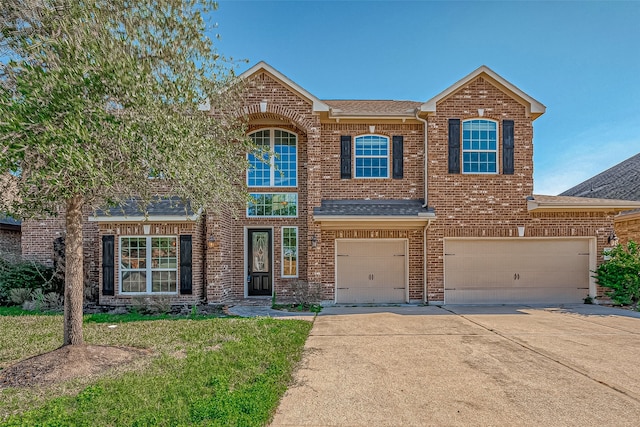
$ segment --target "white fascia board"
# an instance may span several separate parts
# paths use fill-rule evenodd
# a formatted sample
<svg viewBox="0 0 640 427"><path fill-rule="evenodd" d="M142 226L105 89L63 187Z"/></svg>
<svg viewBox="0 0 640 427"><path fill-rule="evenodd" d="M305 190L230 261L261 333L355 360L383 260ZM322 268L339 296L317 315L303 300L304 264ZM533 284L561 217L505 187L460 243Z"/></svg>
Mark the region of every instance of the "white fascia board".
<svg viewBox="0 0 640 427"><path fill-rule="evenodd" d="M146 223L155 222L179 222L196 221L200 214L194 214L189 216L179 215L181 216L171 215L160 215L156 216L152 215L146 216L103 216L101 217L89 216L88 221L91 222L148 222Z"/></svg>
<svg viewBox="0 0 640 427"><path fill-rule="evenodd" d="M313 105L313 110L317 112L329 112L329 106L277 70L265 62L261 61L244 72L238 78L245 79L262 70L267 72L275 77L287 86L299 94L311 101Z"/></svg>
<svg viewBox="0 0 640 427"><path fill-rule="evenodd" d="M622 211L637 209L640 205L640 203L625 205L617 203L600 203L587 205L585 204L569 204L565 203L559 204L539 203L534 200L528 200L527 205L528 211L537 211L535 210L544 211L559 210L564 211L568 210L577 211L609 210Z"/></svg>
<svg viewBox="0 0 640 427"><path fill-rule="evenodd" d="M503 78L488 67L483 65L458 81L443 91L420 106L420 112L436 112L436 103L449 95L480 75L485 74L528 103L532 115L537 116L541 115L546 111L546 107L541 103L518 88Z"/></svg>

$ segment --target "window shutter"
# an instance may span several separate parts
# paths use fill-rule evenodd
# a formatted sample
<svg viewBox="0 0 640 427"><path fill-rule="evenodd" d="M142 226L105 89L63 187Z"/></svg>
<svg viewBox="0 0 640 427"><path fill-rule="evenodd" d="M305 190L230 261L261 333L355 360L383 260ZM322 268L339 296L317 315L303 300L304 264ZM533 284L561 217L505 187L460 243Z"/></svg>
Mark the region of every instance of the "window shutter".
<svg viewBox="0 0 640 427"><path fill-rule="evenodd" d="M180 294L192 294L192 235L180 235Z"/></svg>
<svg viewBox="0 0 640 427"><path fill-rule="evenodd" d="M113 296L114 294L114 278L115 274L114 263L115 259L114 252L114 248L115 236L111 235L102 236L102 295Z"/></svg>
<svg viewBox="0 0 640 427"><path fill-rule="evenodd" d="M351 179L352 175L351 162L351 136L347 135L343 135L341 138L341 179Z"/></svg>
<svg viewBox="0 0 640 427"><path fill-rule="evenodd" d="M448 148L448 173L452 174L456 174L460 173L460 143L461 145L460 136L460 119L449 119Z"/></svg>
<svg viewBox="0 0 640 427"><path fill-rule="evenodd" d="M392 154L393 158L393 179L403 179L403 136L393 136L392 140L393 142Z"/></svg>
<svg viewBox="0 0 640 427"><path fill-rule="evenodd" d="M503 123L503 174L514 174L514 120L504 120Z"/></svg>

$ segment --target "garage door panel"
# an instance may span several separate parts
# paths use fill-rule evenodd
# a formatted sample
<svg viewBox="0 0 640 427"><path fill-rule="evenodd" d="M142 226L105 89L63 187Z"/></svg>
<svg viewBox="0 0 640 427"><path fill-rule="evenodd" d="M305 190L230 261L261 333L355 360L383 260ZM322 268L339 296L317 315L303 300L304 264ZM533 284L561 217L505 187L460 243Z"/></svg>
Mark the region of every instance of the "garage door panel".
<svg viewBox="0 0 640 427"><path fill-rule="evenodd" d="M520 303L555 303L581 302L589 293L589 239L486 239L462 240L445 240L445 302L449 304Z"/></svg>
<svg viewBox="0 0 640 427"><path fill-rule="evenodd" d="M340 303L401 303L406 301L406 245L404 240L366 240L354 241L336 241L337 260L336 265L336 301Z"/></svg>

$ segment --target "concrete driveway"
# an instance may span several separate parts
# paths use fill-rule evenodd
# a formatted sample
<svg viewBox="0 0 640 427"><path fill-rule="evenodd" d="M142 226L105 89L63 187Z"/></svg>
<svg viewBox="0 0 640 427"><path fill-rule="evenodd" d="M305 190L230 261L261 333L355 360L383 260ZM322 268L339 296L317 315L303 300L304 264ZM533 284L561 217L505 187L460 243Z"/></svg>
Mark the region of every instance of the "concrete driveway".
<svg viewBox="0 0 640 427"><path fill-rule="evenodd" d="M378 426L455 425L640 426L640 313L597 306L577 305L551 308L519 307L425 307L327 308L318 316L306 345L303 360L274 417L272 426Z"/></svg>

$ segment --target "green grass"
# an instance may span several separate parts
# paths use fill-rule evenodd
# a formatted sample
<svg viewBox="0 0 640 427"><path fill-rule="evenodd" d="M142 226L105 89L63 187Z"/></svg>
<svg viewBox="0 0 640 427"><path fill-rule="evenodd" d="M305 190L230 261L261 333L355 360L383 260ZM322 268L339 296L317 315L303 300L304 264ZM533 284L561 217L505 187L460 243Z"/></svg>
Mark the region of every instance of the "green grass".
<svg viewBox="0 0 640 427"><path fill-rule="evenodd" d="M210 426L260 426L268 423L291 378L291 371L300 358L303 346L311 327L309 322L292 320L220 318L169 320L141 320L122 322L107 321L117 326L99 323L95 319L84 324L85 341L89 344L126 346L151 349L154 355L145 361L117 369L98 379L81 379L44 389L0 388L0 425L7 426L37 425L42 426L182 426L187 425ZM57 348L62 341L62 316L23 315L9 316L0 316L0 369L21 359Z"/></svg>

